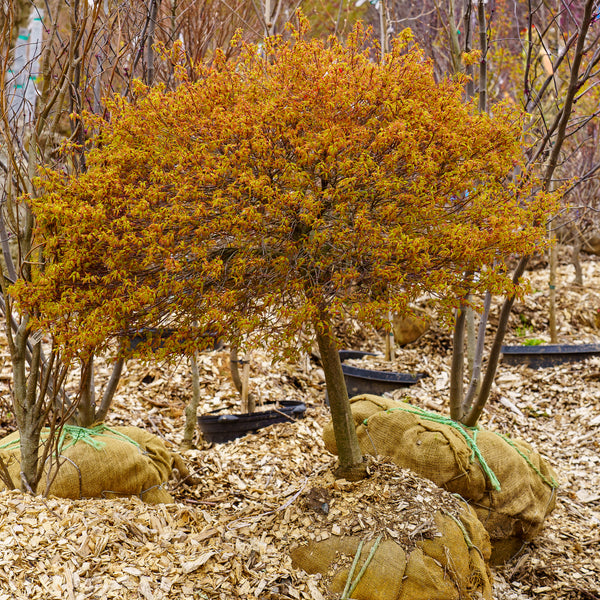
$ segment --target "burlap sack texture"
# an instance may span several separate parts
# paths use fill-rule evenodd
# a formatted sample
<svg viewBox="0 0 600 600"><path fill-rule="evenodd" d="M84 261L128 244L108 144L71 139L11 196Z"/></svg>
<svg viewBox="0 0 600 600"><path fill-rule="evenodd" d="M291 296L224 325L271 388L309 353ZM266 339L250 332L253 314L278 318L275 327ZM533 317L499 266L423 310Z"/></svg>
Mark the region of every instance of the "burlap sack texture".
<svg viewBox="0 0 600 600"><path fill-rule="evenodd" d="M392 320L392 326L394 334L394 340L398 345L403 346L411 343L417 340L425 333L429 330L431 322L430 317L423 311L415 309L416 315L401 316L395 313Z"/></svg>
<svg viewBox="0 0 600 600"><path fill-rule="evenodd" d="M541 529L545 519L556 506L556 474L546 461L525 442L520 440L510 440L492 432L479 429L475 434L475 451L456 427L424 418L420 408L378 396L362 395L351 399L352 411L361 448L364 454L387 457L400 466L410 469L448 491L459 494L473 506L489 534L492 542L492 564L501 564L518 552L525 542L535 537ZM330 422L324 430L323 436L326 448L334 454L337 450L332 426ZM474 432L465 430L472 439ZM485 464L490 470L485 473Z"/></svg>
<svg viewBox="0 0 600 600"><path fill-rule="evenodd" d="M346 599L363 600L492 600L491 576L487 563L491 551L488 536L472 509L466 505L464 510L457 516L435 512L434 519L440 535L432 539L417 542L416 548L406 551L392 539L383 540L376 547L369 563L369 557L377 540L371 539L362 546L355 569L351 571L361 540L355 536L332 536L325 540L301 545L291 551L293 566L309 573L320 573L329 580L329 588L334 597L339 598L347 587L348 579L358 582L353 591L347 590ZM366 564L366 569L360 574Z"/></svg>
<svg viewBox="0 0 600 600"><path fill-rule="evenodd" d="M70 499L93 498L110 498L126 496L136 496L148 503L172 503L174 498L162 487L172 472L174 457L165 446L161 439L139 428L122 426L108 427L102 425L94 428L65 427L58 456L54 456L46 462L45 470L37 489L37 493L45 493L49 478L51 482L47 495ZM0 440L0 456L6 464L14 485L19 486L20 478L20 461L19 432L15 432ZM45 429L42 433L42 440L49 434ZM0 490L4 487L0 482Z"/></svg>

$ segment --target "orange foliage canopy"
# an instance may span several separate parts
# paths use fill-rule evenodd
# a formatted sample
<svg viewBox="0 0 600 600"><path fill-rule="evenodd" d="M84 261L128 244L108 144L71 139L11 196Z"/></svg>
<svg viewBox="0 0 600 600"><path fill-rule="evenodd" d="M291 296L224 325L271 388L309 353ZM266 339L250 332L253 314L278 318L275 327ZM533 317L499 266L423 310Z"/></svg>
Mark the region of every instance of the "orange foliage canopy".
<svg viewBox="0 0 600 600"><path fill-rule="evenodd" d="M277 36L259 46L245 45L236 59L218 55L211 66L200 66L197 81L183 80L175 91L141 88L133 103L117 98L109 102L110 124L88 117L88 124L100 130L85 173L70 177L49 169L44 176L45 193L33 203L48 263L38 273L33 285L15 290L23 305L41 307L45 322L69 347L82 349L101 346L112 337L167 322L180 331L222 330L227 337L254 333L280 350L294 345L298 332L308 324L319 326L340 312L375 323L389 308L403 313L414 296L429 291L451 306L469 290L512 294L513 288L501 265L511 253L529 253L539 246L552 197L534 192L535 180L519 177L521 118L510 105L495 105L493 118L464 103L459 82L436 82L429 64L408 39L398 39L383 63L372 61L365 34L359 26L347 42L308 40L301 26L287 41ZM470 282L464 274L477 272L480 278Z"/></svg>

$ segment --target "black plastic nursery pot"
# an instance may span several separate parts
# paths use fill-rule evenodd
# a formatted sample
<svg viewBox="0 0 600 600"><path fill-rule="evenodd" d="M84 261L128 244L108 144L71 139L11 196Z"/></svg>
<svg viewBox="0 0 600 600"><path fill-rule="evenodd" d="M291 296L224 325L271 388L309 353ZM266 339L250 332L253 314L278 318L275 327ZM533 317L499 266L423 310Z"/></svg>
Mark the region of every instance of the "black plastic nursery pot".
<svg viewBox="0 0 600 600"><path fill-rule="evenodd" d="M502 346L503 362L510 365L526 365L534 369L550 367L565 363L581 361L591 357L600 355L600 344L544 344L535 346L511 345Z"/></svg>
<svg viewBox="0 0 600 600"><path fill-rule="evenodd" d="M205 440L210 443L224 443L254 432L260 429L274 424L303 418L306 410L306 405L298 401L281 401L278 407L265 411L235 414L231 413L223 414L206 414L198 417L198 424Z"/></svg>
<svg viewBox="0 0 600 600"><path fill-rule="evenodd" d="M340 350L339 353L342 363L342 367L349 397L365 394L383 395L386 392L390 392L397 389L411 386L417 383L421 379L428 375L424 373L419 373L415 375L410 374L366 369L351 366L343 364L344 360L360 358L367 356L377 356L373 353L353 350Z"/></svg>

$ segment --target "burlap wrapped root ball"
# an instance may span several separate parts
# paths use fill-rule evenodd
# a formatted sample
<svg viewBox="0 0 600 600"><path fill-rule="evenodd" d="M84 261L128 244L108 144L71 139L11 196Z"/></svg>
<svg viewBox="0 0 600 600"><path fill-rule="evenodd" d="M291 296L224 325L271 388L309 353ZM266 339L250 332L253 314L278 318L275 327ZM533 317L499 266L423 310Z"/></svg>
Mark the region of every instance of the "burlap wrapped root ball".
<svg viewBox="0 0 600 600"><path fill-rule="evenodd" d="M372 395L361 395L350 400L361 448L364 454L387 457L397 464L431 480L448 491L459 494L471 504L490 535L493 550L491 563L498 564L504 562L516 553L524 543L535 537L541 529L546 518L555 507L556 495L556 474L547 462L524 441L511 439L490 431L469 429L442 417L411 405ZM323 434L326 447L332 454L337 452L332 424L328 423Z"/></svg>
<svg viewBox="0 0 600 600"><path fill-rule="evenodd" d="M392 320L392 328L394 335L394 340L397 345L404 346L416 341L429 330L431 323L431 318L427 315L425 311L414 308L415 314L403 315L394 314Z"/></svg>
<svg viewBox="0 0 600 600"><path fill-rule="evenodd" d="M291 551L293 566L312 574L321 573L332 598L351 598L356 600L479 600L492 598L491 576L487 564L490 554L489 536L471 508L463 501L410 472L390 463L376 461L371 467L372 475L368 479L340 487L333 481L311 489L305 499L305 509L315 524Z"/></svg>
<svg viewBox="0 0 600 600"><path fill-rule="evenodd" d="M37 492L63 498L79 499L84 498L111 498L125 496L136 496L149 503L172 503L173 499L163 486L171 474L174 458L160 438L140 428L120 426L110 427L101 425L93 428L65 427L56 452L46 461L43 475L38 485ZM20 487L20 437L18 431L0 440L0 456L6 465L14 486ZM48 437L48 430L42 430L42 441ZM0 490L4 487L0 482Z"/></svg>

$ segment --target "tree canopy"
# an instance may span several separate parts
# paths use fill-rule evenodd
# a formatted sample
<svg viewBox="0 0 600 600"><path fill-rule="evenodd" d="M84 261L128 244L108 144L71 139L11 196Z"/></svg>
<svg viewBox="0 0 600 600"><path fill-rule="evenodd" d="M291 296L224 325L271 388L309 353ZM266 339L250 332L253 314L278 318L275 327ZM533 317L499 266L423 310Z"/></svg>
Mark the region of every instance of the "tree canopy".
<svg viewBox="0 0 600 600"><path fill-rule="evenodd" d="M86 127L96 129L85 172L71 176L47 169L42 180L46 192L32 201L48 263L41 266L32 285L23 284L14 289L23 305L41 307L44 327L51 327L70 348L98 348L115 336L166 323L180 331L218 331L231 336L254 334L273 341L277 350L293 346L299 331L308 324L328 328L328 318L342 312L376 323L389 308L403 313L414 296L428 291L452 307L470 290L515 291L504 271L504 261L511 253L530 253L538 246L552 198L536 192L536 181L521 176L521 116L511 104L496 104L490 117L462 100L461 81L435 81L431 66L407 34L396 39L384 62L373 61L368 35L358 26L347 41L307 39L303 26L287 39L277 35L260 45L244 45L233 59L218 52L211 65L199 65L194 81L184 78L175 90L138 85L135 101L117 97L107 102L109 122L88 115Z"/></svg>

